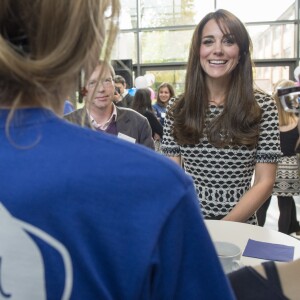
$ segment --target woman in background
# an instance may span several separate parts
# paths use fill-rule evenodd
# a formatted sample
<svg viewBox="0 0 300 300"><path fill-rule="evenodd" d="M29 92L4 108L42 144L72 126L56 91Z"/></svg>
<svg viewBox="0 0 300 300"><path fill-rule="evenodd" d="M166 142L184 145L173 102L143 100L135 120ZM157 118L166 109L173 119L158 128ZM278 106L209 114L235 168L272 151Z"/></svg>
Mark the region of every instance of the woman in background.
<svg viewBox="0 0 300 300"><path fill-rule="evenodd" d="M175 93L173 88L171 84L167 83L163 83L158 87L157 94L157 98L156 102L153 106L153 109L158 119L162 125L163 127L166 113L166 108L168 103L171 98L175 97Z"/></svg>
<svg viewBox="0 0 300 300"><path fill-rule="evenodd" d="M163 135L163 128L159 121L157 119L152 108L151 101L151 93L149 89L147 88L143 88L141 89L137 89L132 103L132 108L147 118L151 127L152 131L152 136L156 142L157 141L161 140L161 139Z"/></svg>
<svg viewBox="0 0 300 300"><path fill-rule="evenodd" d="M288 234L294 234L292 235L300 239L300 226L297 217L296 208L293 196L296 196L300 194L300 181L298 171L297 159L295 149L299 136L297 125L298 125L298 117L292 112L285 111L278 96L277 90L281 88L295 87L295 82L288 80L281 80L275 84L273 95L278 109L279 117L280 140L281 150L284 155L280 158L277 170L275 184L273 190L273 195L277 196L279 209L280 213L278 223L278 230L283 233ZM267 210L271 200L271 195L257 212L258 225L264 226L266 218Z"/></svg>
<svg viewBox="0 0 300 300"><path fill-rule="evenodd" d="M300 278L300 259L298 259L293 261L285 263L270 261L265 262L256 266L251 267L247 266L228 274L229 279L237 300L298 300L300 293L299 276ZM275 87L275 99L279 100L277 94L276 88L293 86L296 84L292 81L284 80L277 83ZM280 117L282 112L281 104L277 101L279 112L279 119L284 120ZM298 136L300 133L300 119L298 119ZM298 147L295 151L299 154L300 150ZM300 174L300 165L298 165L299 171ZM290 119L294 119L293 114ZM298 146L300 143L299 139L297 144Z"/></svg>

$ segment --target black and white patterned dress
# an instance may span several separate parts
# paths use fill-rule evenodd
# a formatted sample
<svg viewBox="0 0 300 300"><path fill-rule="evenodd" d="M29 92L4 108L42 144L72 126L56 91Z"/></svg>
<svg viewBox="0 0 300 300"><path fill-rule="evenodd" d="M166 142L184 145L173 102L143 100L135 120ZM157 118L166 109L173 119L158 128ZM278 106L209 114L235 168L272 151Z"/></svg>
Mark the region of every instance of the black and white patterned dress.
<svg viewBox="0 0 300 300"><path fill-rule="evenodd" d="M295 151L295 146L299 136L297 125L289 131L280 131L280 138L283 156L280 158L277 169L276 179L273 190L273 195L286 197L289 196L295 196L300 194L300 183L298 166L297 157Z"/></svg>
<svg viewBox="0 0 300 300"><path fill-rule="evenodd" d="M262 109L262 119L260 127L260 135L257 147L249 150L246 146L238 146L222 148L217 148L210 144L205 136L201 139L199 144L181 146L176 143L171 133L173 125L173 118L167 116L165 122L163 139L161 149L164 154L168 156L180 156L183 158L185 171L192 176L205 219L221 219L229 213L243 195L250 189L254 169L256 162L271 163L277 163L281 154L280 147L278 117L277 109L274 100L267 94L257 91L255 94L255 98ZM207 120L209 121L216 117L222 112L223 108L210 105ZM255 214L247 221L252 224L257 223ZM173 105L175 99L169 101L169 106Z"/></svg>

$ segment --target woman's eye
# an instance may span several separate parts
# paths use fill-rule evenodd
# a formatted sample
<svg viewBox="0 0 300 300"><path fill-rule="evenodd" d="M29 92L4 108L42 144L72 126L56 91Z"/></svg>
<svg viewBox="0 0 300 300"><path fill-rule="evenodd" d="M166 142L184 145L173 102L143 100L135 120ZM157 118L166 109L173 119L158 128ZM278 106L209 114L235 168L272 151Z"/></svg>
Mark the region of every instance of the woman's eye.
<svg viewBox="0 0 300 300"><path fill-rule="evenodd" d="M223 42L226 44L232 45L235 44L235 41L233 37L228 37L224 38Z"/></svg>
<svg viewBox="0 0 300 300"><path fill-rule="evenodd" d="M213 43L213 40L209 39L205 39L207 40L203 40L202 43L202 44L207 45L209 45Z"/></svg>

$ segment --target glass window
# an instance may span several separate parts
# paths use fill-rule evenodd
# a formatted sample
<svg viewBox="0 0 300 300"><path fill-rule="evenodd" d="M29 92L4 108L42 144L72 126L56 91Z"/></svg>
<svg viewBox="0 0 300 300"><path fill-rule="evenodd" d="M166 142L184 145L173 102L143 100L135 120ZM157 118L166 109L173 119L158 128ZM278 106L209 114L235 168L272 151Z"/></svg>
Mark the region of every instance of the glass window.
<svg viewBox="0 0 300 300"><path fill-rule="evenodd" d="M246 26L253 43L253 58L256 59L289 58L295 58L296 55L294 38L295 34L295 24L283 24L277 25Z"/></svg>
<svg viewBox="0 0 300 300"><path fill-rule="evenodd" d="M209 12L214 10L214 0L162 0L150 0L152 1L141 0L141 27L145 28L150 27L174 26L179 25L190 25L198 23L203 16Z"/></svg>
<svg viewBox="0 0 300 300"><path fill-rule="evenodd" d="M271 94L273 90L273 87L275 83L282 79L289 79L290 70L290 66L268 66L266 67L255 67L253 71L254 79L255 84L260 88L265 91Z"/></svg>
<svg viewBox="0 0 300 300"><path fill-rule="evenodd" d="M141 47L141 63L157 63L178 62L187 61L193 30L179 30L177 31L158 31L144 32L140 33Z"/></svg>
<svg viewBox="0 0 300 300"><path fill-rule="evenodd" d="M132 32L127 32L123 33L119 33L116 39L113 50L111 55L112 59L117 60L128 59L132 59L133 63L136 64L137 62L137 56L136 37L136 33Z"/></svg>
<svg viewBox="0 0 300 300"><path fill-rule="evenodd" d="M222 8L230 11L238 17L244 22L272 21L281 20L288 20L295 19L295 0L254 0L250 1L232 0L216 0L217 5L217 9Z"/></svg>
<svg viewBox="0 0 300 300"><path fill-rule="evenodd" d="M148 1L143 0L121 0L122 5L120 23L120 30L112 54L112 59L132 59L135 69L140 73L144 65L159 64L163 63L165 67L169 62L171 70L176 62L183 63L187 62L190 44L195 25L209 12L222 8L231 11L245 23L253 43L253 59L258 60L272 59L287 60L295 59L295 63L298 64L299 56L296 52L298 42L295 36L297 31L296 8L300 0L254 0L250 1L232 0L155 0ZM271 84L283 76L289 79L288 67L260 67L255 69L256 80L261 84L270 80ZM139 3L139 17L137 13L137 3ZM293 21L285 25L285 20ZM174 70L175 74L183 70ZM255 24L255 22L265 22L262 24ZM162 70L158 72L172 72ZM269 21L274 23L268 25ZM139 23L140 28L136 28ZM265 85L270 86L270 82Z"/></svg>
<svg viewBox="0 0 300 300"><path fill-rule="evenodd" d="M290 66L256 66L253 70L254 84L261 89L271 94L275 83L282 79L289 79L290 70ZM144 74L153 74L155 78L155 83L151 87L156 93L159 85L163 82L168 82L173 86L176 96L179 96L184 90L185 77L186 73L186 69L166 70L161 70L147 70Z"/></svg>
<svg viewBox="0 0 300 300"><path fill-rule="evenodd" d="M120 19L120 29L129 29L136 28L137 26L137 15L136 0L121 0L121 6L122 4Z"/></svg>

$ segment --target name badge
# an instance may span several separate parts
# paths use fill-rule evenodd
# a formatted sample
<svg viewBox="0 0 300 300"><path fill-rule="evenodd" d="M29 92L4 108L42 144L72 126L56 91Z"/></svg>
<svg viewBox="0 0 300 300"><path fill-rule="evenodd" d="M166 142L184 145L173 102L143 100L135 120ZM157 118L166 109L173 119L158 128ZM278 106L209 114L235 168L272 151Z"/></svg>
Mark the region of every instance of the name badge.
<svg viewBox="0 0 300 300"><path fill-rule="evenodd" d="M165 118L166 114L167 113L162 112L161 114L161 118Z"/></svg>
<svg viewBox="0 0 300 300"><path fill-rule="evenodd" d="M118 138L125 140L132 143L136 143L136 139L133 138L129 136L119 132L117 136L118 136Z"/></svg>

